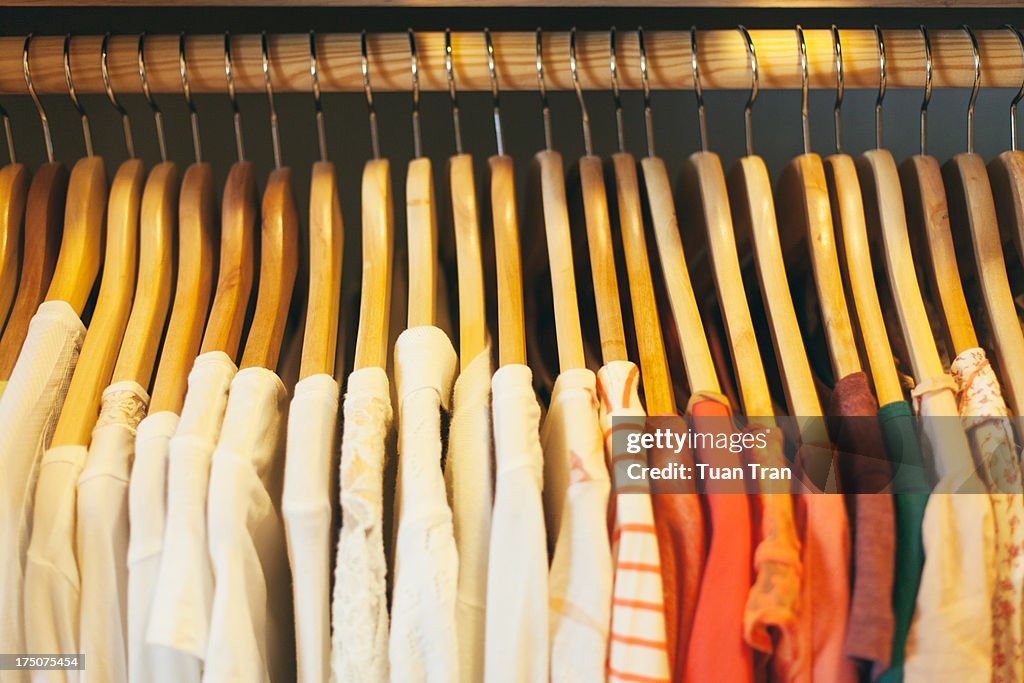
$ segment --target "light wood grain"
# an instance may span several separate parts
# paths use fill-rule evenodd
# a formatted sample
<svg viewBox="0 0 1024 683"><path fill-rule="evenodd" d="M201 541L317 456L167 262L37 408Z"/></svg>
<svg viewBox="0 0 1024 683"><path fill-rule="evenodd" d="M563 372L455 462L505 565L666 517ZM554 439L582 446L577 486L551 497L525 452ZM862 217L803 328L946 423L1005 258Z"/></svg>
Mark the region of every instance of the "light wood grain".
<svg viewBox="0 0 1024 683"><path fill-rule="evenodd" d="M0 380L9 380L26 335L31 319L48 290L60 249L65 200L68 184L68 170L61 163L47 163L38 167L29 186L25 210L25 224L20 275L15 299L0 341Z"/></svg>
<svg viewBox="0 0 1024 683"><path fill-rule="evenodd" d="M601 159L595 156L584 156L578 161L578 166L587 242L603 363L627 360L626 342L611 233L609 211Z"/></svg>
<svg viewBox="0 0 1024 683"><path fill-rule="evenodd" d="M526 355L521 251L515 189L514 166L511 156L491 156L488 161L490 185L490 201L495 251L498 317L498 353L500 366L526 363Z"/></svg>
<svg viewBox="0 0 1024 683"><path fill-rule="evenodd" d="M208 321L199 352L222 351L234 360L238 357L245 319L251 295L255 268L255 229L258 210L255 171L252 162L240 161L231 166L223 189L220 234L220 250L218 262L216 287ZM204 212L196 212L198 219Z"/></svg>
<svg viewBox="0 0 1024 683"><path fill-rule="evenodd" d="M657 250L678 339L680 343L688 382L692 391L720 392L720 388L687 266L679 229L671 186L663 159L656 157L646 157L641 160L641 166Z"/></svg>
<svg viewBox="0 0 1024 683"><path fill-rule="evenodd" d="M805 154L794 159L783 173L780 183L780 203L786 207L783 220L792 221L801 228L806 235L816 287L817 296L830 353L832 367L836 381L859 371L861 367L839 266L829 194L821 158L815 154Z"/></svg>
<svg viewBox="0 0 1024 683"><path fill-rule="evenodd" d="M0 330L11 310L19 277L23 219L30 176L27 167L21 164L13 163L0 169Z"/></svg>
<svg viewBox="0 0 1024 683"><path fill-rule="evenodd" d="M338 340L344 234L335 167L333 163L321 161L314 164L311 174L309 208L310 212L309 243L309 285L300 369L300 379L317 374L334 375Z"/></svg>
<svg viewBox="0 0 1024 683"><path fill-rule="evenodd" d="M354 369L373 367L387 368L387 361L393 250L393 208L389 164L386 159L369 160L364 168L362 183L362 235L363 239L362 280L360 295L360 309L355 354Z"/></svg>
<svg viewBox="0 0 1024 683"><path fill-rule="evenodd" d="M691 155L683 167L680 185L685 229L707 231L713 273L739 386L744 414L770 422L774 412L756 336L749 310L738 258L726 184L719 158L713 152L699 152Z"/></svg>
<svg viewBox="0 0 1024 683"><path fill-rule="evenodd" d="M899 176L895 162L888 150L876 149L865 152L856 163L863 195L866 221L881 235L886 271L895 302L902 332L915 378L918 383L945 374L936 346L925 310L918 281L911 265L913 261Z"/></svg>
<svg viewBox="0 0 1024 683"><path fill-rule="evenodd" d="M298 218L290 167L274 169L269 176L262 199L260 265L256 305L239 368L262 367L276 372L298 266Z"/></svg>
<svg viewBox="0 0 1024 683"><path fill-rule="evenodd" d="M834 228L838 232L841 249L837 252L843 256L840 261L853 301L861 337L880 407L904 399L877 292L865 218L861 189L853 159L847 155L838 154L826 157L824 165Z"/></svg>
<svg viewBox="0 0 1024 683"><path fill-rule="evenodd" d="M215 192L212 166L207 163L194 163L187 168L184 174L178 199L177 268L175 291L165 340L159 360L150 405L150 413L165 411L181 414L187 388L187 380L198 351L210 305L210 300L216 263L216 231Z"/></svg>
<svg viewBox="0 0 1024 683"><path fill-rule="evenodd" d="M80 316L92 291L95 280L100 268L104 218L107 212L107 183L103 160L95 156L81 159L74 165L70 177L66 196L61 248L45 299L67 301Z"/></svg>
<svg viewBox="0 0 1024 683"><path fill-rule="evenodd" d="M410 161L406 178L406 222L409 277L408 290L407 327L435 325L437 321L438 246L436 205L431 160L425 156Z"/></svg>
<svg viewBox="0 0 1024 683"><path fill-rule="evenodd" d="M571 237L562 158L557 152L547 150L537 153L533 159L532 177L537 181L531 188L531 203L540 206L547 246L551 281L559 365L559 371L586 367L577 295Z"/></svg>
<svg viewBox="0 0 1024 683"><path fill-rule="evenodd" d="M455 240L458 284L459 328L459 348L460 366L462 370L487 348L488 340L484 283L481 257L479 215L476 198L475 181L472 156L468 154L461 154L449 158L449 184Z"/></svg>
<svg viewBox="0 0 1024 683"><path fill-rule="evenodd" d="M749 88L750 71L745 44L737 30L700 31L700 73L704 90ZM362 91L360 34L317 33L319 85L323 91ZM688 31L645 31L650 86L655 89L692 89ZM757 51L761 89L801 87L801 71L795 35L791 29L750 30ZM504 90L536 90L535 37L532 32L492 32L498 77ZM960 29L930 31L934 87L971 87L974 76L973 52ZM407 91L410 87L407 33L369 35L368 48L370 74L375 91ZM1024 75L1017 41L1009 31L998 29L976 31L983 60L982 87L1018 87ZM307 34L270 35L271 75L277 91L308 92L311 86ZM919 32L915 29L885 31L888 88L922 88L926 53ZM845 87L874 89L878 84L877 41L869 28L842 31ZM225 93L222 34L188 36L191 91ZM461 91L489 91L487 56L481 32L453 32L452 37L454 69ZM177 35L151 35L145 44L148 80L154 93L181 93ZM63 65L63 37L38 35L31 43L32 78L40 94L66 94ZM583 89L606 89L608 84L607 31L577 33L578 76ZM259 34L232 35L233 76L238 92L264 92L260 38ZM108 43L108 62L112 88L119 94L141 93L136 40L133 36L113 36ZM70 54L78 93L104 93L99 66L102 36L76 36ZM443 32L421 31L416 33L421 90L447 90ZM810 88L832 89L836 83L830 30L805 30ZM23 38L0 38L0 94L26 94L21 68ZM639 52L635 32L619 33L617 52L620 84L623 89L640 89ZM545 66L546 86L552 90L572 90L569 59L550 59ZM568 32L544 32L545 55L568 55Z"/></svg>
<svg viewBox="0 0 1024 683"><path fill-rule="evenodd" d="M1002 153L988 164L988 171L995 201L998 219L1003 238L1012 240L1016 247L1020 263L1024 265L1024 152L1013 150Z"/></svg>
<svg viewBox="0 0 1024 683"><path fill-rule="evenodd" d="M805 417L821 416L822 412L795 311L782 252L770 179L762 158L755 156L747 156L738 160L729 172L727 184L733 220L738 231L751 235L760 287L790 415ZM796 221L798 213L805 211L806 203L802 194L801 178L792 178L799 160L787 165L780 182L779 215L786 221Z"/></svg>
<svg viewBox="0 0 1024 683"><path fill-rule="evenodd" d="M151 169L143 191L141 205L137 287L111 381L133 381L149 390L171 300L175 265L175 240L177 228L179 182L176 165L172 162L164 162Z"/></svg>
<svg viewBox="0 0 1024 683"><path fill-rule="evenodd" d="M1024 333L1019 322L1007 275L993 196L984 161L978 154L958 154L944 165L943 172L952 222L957 228L970 236L971 251L998 358L1003 393L1014 415L1020 415L1024 405Z"/></svg>
<svg viewBox="0 0 1024 683"><path fill-rule="evenodd" d="M112 182L108 207L102 277L95 307L51 442L52 447L71 445L89 446L98 414L102 392L109 384L129 315L136 283L138 233L142 191L145 178L143 163L139 160L128 160L121 165Z"/></svg>
<svg viewBox="0 0 1024 683"><path fill-rule="evenodd" d="M620 226L642 378L648 415L676 415L676 407L672 381L669 370L649 261L642 214L640 192L635 158L627 153L617 153L612 156Z"/></svg>
<svg viewBox="0 0 1024 683"><path fill-rule="evenodd" d="M945 190L939 165L935 157L916 155L906 160L900 167L900 175L907 214L908 227L926 248L928 275L934 291L938 294L946 325L955 354L976 346L978 342L964 292L956 257Z"/></svg>

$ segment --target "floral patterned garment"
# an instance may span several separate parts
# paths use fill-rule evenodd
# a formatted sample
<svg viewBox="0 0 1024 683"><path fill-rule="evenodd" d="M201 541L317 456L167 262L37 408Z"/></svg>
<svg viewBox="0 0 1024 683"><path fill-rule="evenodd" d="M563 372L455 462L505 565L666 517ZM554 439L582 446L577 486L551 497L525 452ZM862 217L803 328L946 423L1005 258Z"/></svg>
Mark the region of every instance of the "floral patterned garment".
<svg viewBox="0 0 1024 683"><path fill-rule="evenodd" d="M992 597L993 681L1024 681L1024 644L1022 640L1022 620L1024 613L1024 501L1018 448L1008 419L1009 411L1003 398L998 380L982 348L973 348L962 351L952 363L951 373L958 385L959 410L975 457L982 471L988 475L996 538L996 582Z"/></svg>

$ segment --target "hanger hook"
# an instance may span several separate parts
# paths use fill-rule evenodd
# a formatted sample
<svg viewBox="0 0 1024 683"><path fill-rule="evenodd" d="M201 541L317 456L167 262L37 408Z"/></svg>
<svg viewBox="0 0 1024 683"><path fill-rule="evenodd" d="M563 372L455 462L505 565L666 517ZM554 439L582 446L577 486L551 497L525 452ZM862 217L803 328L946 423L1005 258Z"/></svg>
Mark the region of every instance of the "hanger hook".
<svg viewBox="0 0 1024 683"><path fill-rule="evenodd" d="M29 52L33 34L29 32L26 36L23 46L23 53L22 57L23 73L27 88L36 108L40 118L44 136L44 141L49 164L54 162L54 151L51 133L47 115L35 89L31 74ZM9 144L13 150L13 144L9 142Z"/></svg>
<svg viewBox="0 0 1024 683"><path fill-rule="evenodd" d="M144 53L146 32L139 33L137 45L137 55L138 71L144 96L148 105L153 113L161 162L167 162L167 154L162 112L152 96L148 79Z"/></svg>
<svg viewBox="0 0 1024 683"><path fill-rule="evenodd" d="M581 87L579 82L577 70L576 43L576 28L572 27L570 31L569 38L570 71L571 73L573 86L580 106L583 131L585 155L592 156L592 144L589 117L586 107Z"/></svg>
<svg viewBox="0 0 1024 683"><path fill-rule="evenodd" d="M8 111L0 104L0 119L2 122L6 139L10 163L14 164L17 162L13 139L13 134L11 126L10 117Z"/></svg>
<svg viewBox="0 0 1024 683"><path fill-rule="evenodd" d="M974 117L976 100L980 89L981 77L981 61L979 45L976 36L970 26L966 25L961 26L967 34L971 42L974 70L974 77L968 106L967 117L967 151L969 154L974 152Z"/></svg>
<svg viewBox="0 0 1024 683"><path fill-rule="evenodd" d="M130 120L127 112L118 99L111 85L108 66L108 43L110 36L109 32L104 34L101 43L101 74L105 92L112 105L121 117L127 154L130 159L136 158L133 138Z"/></svg>
<svg viewBox="0 0 1024 683"><path fill-rule="evenodd" d="M638 45L644 107L645 130L649 157L655 157L653 118L651 103L651 92L648 75L648 65L644 37L644 32L642 27L638 27L637 31L638 37Z"/></svg>
<svg viewBox="0 0 1024 683"><path fill-rule="evenodd" d="M93 145L93 141L90 124L87 114L80 102L74 87L71 70L70 55L71 34L66 34L64 39L63 48L63 59L65 78L70 98L74 107L78 113L81 119L84 141L85 139L86 156L90 157L94 156Z"/></svg>
<svg viewBox="0 0 1024 683"><path fill-rule="evenodd" d="M699 73L697 30L695 26L691 26L690 33L690 45L691 49L690 58L693 81L694 91L697 102L700 145L702 151L707 151L707 130L702 88Z"/></svg>
<svg viewBox="0 0 1024 683"><path fill-rule="evenodd" d="M410 63L412 87L412 117L414 152L414 157L419 159L422 155L422 144L421 129L420 106L419 64L414 29L408 28L408 35L410 54Z"/></svg>
<svg viewBox="0 0 1024 683"><path fill-rule="evenodd" d="M489 73L493 107L493 114L496 142L497 156L504 156L504 139L501 119L499 89L496 68L496 63L495 54L489 29L485 27L483 31Z"/></svg>
<svg viewBox="0 0 1024 683"><path fill-rule="evenodd" d="M618 148L620 153L625 153L625 137L624 130L623 111L620 93L617 64L617 58L616 27L612 26L609 33L609 63L617 130Z"/></svg>
<svg viewBox="0 0 1024 683"><path fill-rule="evenodd" d="M751 70L751 83L749 96L744 106L744 119L746 154L750 157L753 153L752 108L759 94L759 75L758 62L753 41L748 31L743 25L739 25L738 30L744 40Z"/></svg>
<svg viewBox="0 0 1024 683"><path fill-rule="evenodd" d="M887 75L886 70L886 59L884 38L882 30L878 24L873 27L876 40L879 63L879 84L875 106L875 138L876 148L881 149L883 145L883 124L882 115L883 111L882 107L884 98L886 93Z"/></svg>
<svg viewBox="0 0 1024 683"><path fill-rule="evenodd" d="M240 111L237 103L235 86L233 76L231 52L231 41L230 32L226 31L224 35L224 55L225 73L227 84L227 89L231 106L236 148L237 158L240 162L245 160L245 154Z"/></svg>
<svg viewBox="0 0 1024 683"><path fill-rule="evenodd" d="M328 161L324 114L322 107L318 73L318 60L317 56L315 31L311 30L309 34L310 62L310 69L312 89L314 100L315 114L320 160L324 162Z"/></svg>
<svg viewBox="0 0 1024 683"><path fill-rule="evenodd" d="M368 115L370 126L372 151L374 159L380 159L380 154L379 135L376 112L370 78L367 37L367 33L364 29L361 33L360 50L361 48L361 69L365 96L367 101L368 111Z"/></svg>
<svg viewBox="0 0 1024 683"><path fill-rule="evenodd" d="M542 114L544 131L545 145L545 149L549 151L552 150L552 134L551 117L544 77L542 29L538 27L535 32L535 55L539 94L541 99Z"/></svg>
<svg viewBox="0 0 1024 683"><path fill-rule="evenodd" d="M932 80L933 70L933 62L931 45L928 30L923 24L919 26L922 38L925 54L925 78L924 93L920 109L920 153L923 157L927 152L927 116L933 88Z"/></svg>
<svg viewBox="0 0 1024 683"><path fill-rule="evenodd" d="M187 58L187 38L185 32L180 32L178 44L179 69L183 94L189 113L195 163L200 163L202 159L202 152L200 135L198 114L192 99Z"/></svg>
<svg viewBox="0 0 1024 683"><path fill-rule="evenodd" d="M838 27L833 24L831 30L836 76L836 95L834 103L834 125L835 147L837 155L842 153L842 132L841 111L845 89L845 78L840 33Z"/></svg>
<svg viewBox="0 0 1024 683"><path fill-rule="evenodd" d="M270 61L268 39L266 31L261 31L261 44L262 66L265 84L265 91L267 96L270 115L271 133L275 168L281 168L282 164L279 126L273 93L272 81L270 71Z"/></svg>
<svg viewBox="0 0 1024 683"><path fill-rule="evenodd" d="M810 137L808 107L808 97L809 81L807 49L805 38L802 27L798 24L795 30L797 39L801 73L801 122L804 154L809 154L811 150Z"/></svg>
<svg viewBox="0 0 1024 683"><path fill-rule="evenodd" d="M444 33L445 41L445 66L449 93L451 105L451 109L454 132L456 154L462 155L463 151L461 135L461 129L459 113L459 106L454 74L453 53L451 38L451 30L446 28Z"/></svg>
<svg viewBox="0 0 1024 683"><path fill-rule="evenodd" d="M1010 108L1011 140L1011 150L1016 152L1018 148L1017 127L1017 106L1024 97L1024 80L1021 85L1011 103ZM1006 23L1005 28L1009 30L1014 34L1018 41L1023 58L1024 56L1024 35L1014 26Z"/></svg>

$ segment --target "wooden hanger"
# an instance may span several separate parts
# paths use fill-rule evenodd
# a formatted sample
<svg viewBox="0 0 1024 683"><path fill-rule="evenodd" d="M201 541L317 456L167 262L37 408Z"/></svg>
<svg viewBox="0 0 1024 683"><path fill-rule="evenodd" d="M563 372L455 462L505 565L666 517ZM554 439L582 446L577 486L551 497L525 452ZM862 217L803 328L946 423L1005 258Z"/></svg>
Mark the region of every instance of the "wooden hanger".
<svg viewBox="0 0 1024 683"><path fill-rule="evenodd" d="M459 347L460 369L464 370L468 364L487 348L488 338L484 284L480 243L479 214L476 199L475 181L471 155L463 153L459 117L459 109L454 77L453 56L450 30L445 30L445 61L454 128L456 155L449 158L448 169L451 207L455 238L458 281L459 325Z"/></svg>
<svg viewBox="0 0 1024 683"><path fill-rule="evenodd" d="M997 216L1004 239L1012 240L1016 246L1019 263L1024 266L1024 154L1018 150L1017 120L1017 106L1024 97L1024 80L1010 105L1010 120L1011 148L991 161L988 166L988 172L996 205ZM1013 33L1020 46L1022 56L1024 56L1024 35L1014 26L1007 24L1006 28Z"/></svg>
<svg viewBox="0 0 1024 683"><path fill-rule="evenodd" d="M310 56L320 158L313 166L310 185L309 289L300 368L300 379L317 374L334 375L338 334L343 247L343 228L335 167L327 158L324 115L321 107L314 31L310 31Z"/></svg>
<svg viewBox="0 0 1024 683"><path fill-rule="evenodd" d="M162 338L170 301L175 263L174 233L176 227L178 182L176 165L163 159L150 173L142 193L139 235L137 286L121 344L112 373L111 382L133 381L148 389L152 378L158 350ZM135 158L134 146L128 115L117 99L111 87L107 67L107 43L110 35L106 33L101 42L101 67L106 94L122 118L128 157ZM143 43L140 39L140 56Z"/></svg>
<svg viewBox="0 0 1024 683"><path fill-rule="evenodd" d="M240 364L240 368L259 367L276 370L278 362L298 265L298 220L293 188L291 169L281 165L281 154L277 119L270 77L267 38L265 31L261 36L264 76L270 109L275 166L268 179L263 195L260 262L260 269L255 310Z"/></svg>
<svg viewBox="0 0 1024 683"><path fill-rule="evenodd" d="M744 415L770 419L774 412L742 279L725 180L718 156L706 150L707 138L702 92L700 87L696 48L696 30L691 30L691 60L698 103L701 150L691 155L683 166L680 184L684 229L705 230L708 237L713 273L738 380Z"/></svg>
<svg viewBox="0 0 1024 683"><path fill-rule="evenodd" d="M680 236L672 190L664 160L655 156L652 115L646 53L642 29L638 29L640 61L644 97L645 129L649 154L641 160L641 168L656 245L677 336L680 342L687 379L692 391L720 392L720 386L694 293Z"/></svg>
<svg viewBox="0 0 1024 683"><path fill-rule="evenodd" d="M241 128L241 118L236 99L231 69L230 34L224 33L225 66L229 96L233 113L237 160L229 170L222 195L220 245L217 282L208 320L199 353L220 351L237 360L250 299L255 269L255 226L258 209L255 170L252 162L246 161Z"/></svg>
<svg viewBox="0 0 1024 683"><path fill-rule="evenodd" d="M189 111L195 160L184 172L177 206L178 214L177 276L166 336L159 360L150 405L150 413L165 411L180 414L184 403L189 373L195 358L209 307L215 261L216 225L212 165L202 162L197 111L192 102L189 88L184 33L179 38L179 56L182 61L183 91ZM157 126L159 140L163 140L162 123ZM144 75L144 61L140 59L140 71ZM149 91L143 75L144 91ZM155 105L150 98L150 105L156 113ZM166 150L161 142L162 154Z"/></svg>
<svg viewBox="0 0 1024 683"><path fill-rule="evenodd" d="M545 136L545 149L534 155L531 165L530 204L539 208L539 217L543 222L543 229L546 239L551 280L559 371L586 367L576 288L567 200L566 199L563 163L560 154L552 149L551 123L543 72L542 35L539 29L536 33L536 60Z"/></svg>
<svg viewBox="0 0 1024 683"><path fill-rule="evenodd" d="M879 405L883 406L903 399L903 393L885 326L875 282L859 181L853 159L842 152L841 121L841 108L844 90L842 51L838 27L832 26L832 32L837 78L837 94L834 107L835 117L835 136L837 153L829 156L824 161L825 180L828 191L833 224L842 247L837 253L841 266L841 273L849 284L861 336Z"/></svg>
<svg viewBox="0 0 1024 683"><path fill-rule="evenodd" d="M361 33L361 56L364 87L368 105L372 147L374 158L365 165L362 178L362 270L359 317L355 350L354 369L372 367L387 368L393 245L393 210L389 163L380 157L379 136L372 90L369 75L366 31Z"/></svg>
<svg viewBox="0 0 1024 683"><path fill-rule="evenodd" d="M12 156L12 162L0 169L0 329L2 329L11 310L16 293L19 275L23 221L30 175L26 166L16 162ZM13 154L13 144L8 131L8 148ZM8 119L6 111L0 110L0 114L6 123Z"/></svg>
<svg viewBox="0 0 1024 683"><path fill-rule="evenodd" d="M968 109L968 152L955 156L944 165L942 172L948 197L951 219L959 227L958 234L969 235L974 267L993 336L1004 394L1014 413L1019 415L1024 405L1024 333L1019 323L1008 279L994 201L983 158L973 151L973 109L980 82L981 66L977 42L972 30L964 26L971 39L976 62L976 78Z"/></svg>
<svg viewBox="0 0 1024 683"><path fill-rule="evenodd" d="M498 353L500 366L526 363L526 353L521 253L515 191L514 166L512 158L505 154L494 52L489 31L484 28L484 35L491 81L497 153L488 159L488 183L496 262L496 279L498 318Z"/></svg>

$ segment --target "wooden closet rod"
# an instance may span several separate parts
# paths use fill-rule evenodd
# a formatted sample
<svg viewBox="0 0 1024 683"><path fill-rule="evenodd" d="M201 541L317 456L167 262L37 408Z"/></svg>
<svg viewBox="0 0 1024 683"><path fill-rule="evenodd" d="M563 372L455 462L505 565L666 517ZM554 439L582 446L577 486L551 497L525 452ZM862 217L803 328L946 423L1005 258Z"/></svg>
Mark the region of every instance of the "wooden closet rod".
<svg viewBox="0 0 1024 683"><path fill-rule="evenodd" d="M744 41L736 30L712 30L699 32L702 87L706 89L747 89L751 79ZM664 90L692 88L688 31L646 31L645 35L651 88ZM797 89L801 80L795 31L786 29L750 30L758 55L761 89ZM320 88L325 91L362 91L359 34L324 33L317 35ZM1007 29L977 30L982 60L982 87L1018 88L1024 78L1024 62L1017 39ZM492 36L501 90L537 90L533 32L493 32ZM411 89L408 38L403 32L369 36L370 70L374 91L402 91ZM970 87L973 81L973 62L969 39L961 29L931 31L934 87ZM308 92L311 86L307 34L271 35L272 78L276 92ZM918 30L885 30L888 88L921 88L924 81L924 47ZM222 35L188 36L188 59L192 92L226 92ZM878 55L872 30L841 31L846 88L876 88L878 81ZM181 92L177 35L150 35L145 43L148 80L154 92ZM461 91L490 89L482 32L453 33L453 48L458 86ZM36 36L31 43L31 71L38 92L66 94L61 36ZM579 78L585 89L609 89L608 33L588 32L578 34ZM137 36L121 35L110 38L108 58L112 87L117 94L141 93L137 57ZM235 85L239 92L264 92L259 35L232 35L232 57ZM101 35L73 37L70 62L78 93L103 93L100 65ZM416 33L420 67L420 85L423 90L445 90L444 40L441 32ZM835 67L829 30L805 30L811 88L834 88ZM567 32L544 33L545 78L548 89L571 90ZM23 37L0 37L0 94L27 94L22 69ZM640 89L639 54L636 32L619 29L618 64L620 86L626 89Z"/></svg>

